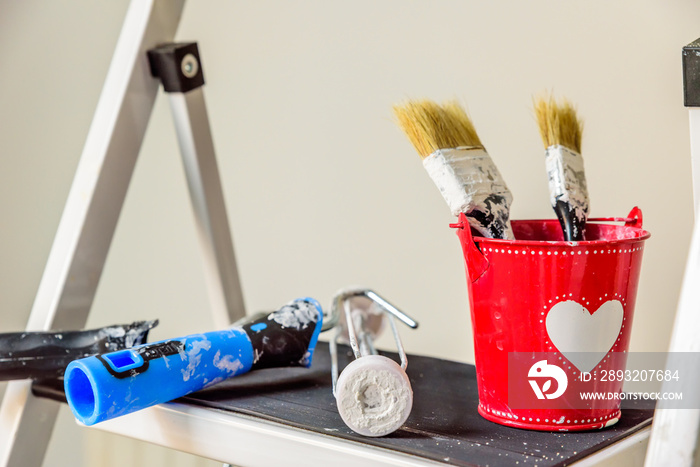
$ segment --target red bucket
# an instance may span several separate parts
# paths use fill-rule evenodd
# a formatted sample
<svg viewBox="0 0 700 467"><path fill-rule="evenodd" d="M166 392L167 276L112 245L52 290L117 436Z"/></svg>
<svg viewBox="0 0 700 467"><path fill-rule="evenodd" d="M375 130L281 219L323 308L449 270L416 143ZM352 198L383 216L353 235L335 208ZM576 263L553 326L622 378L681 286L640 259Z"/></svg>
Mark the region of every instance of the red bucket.
<svg viewBox="0 0 700 467"><path fill-rule="evenodd" d="M620 400L574 401L582 389L606 393L621 393L623 382L607 379L582 382L584 373L624 370L642 258L644 242L651 235L642 228L642 212L635 207L626 218L591 219L586 227L586 242L565 242L558 220L531 220L511 221L517 241L472 237L467 219L462 213L456 228L464 253L471 310L479 400L478 412L485 418L500 424L528 429L554 431L594 429L612 425L620 419ZM509 359L514 353L545 354L551 356L567 375L568 390L548 405L517 408L509 394L515 384L519 393L533 395L526 374L517 381L509 380ZM617 221L625 225L601 223Z"/></svg>

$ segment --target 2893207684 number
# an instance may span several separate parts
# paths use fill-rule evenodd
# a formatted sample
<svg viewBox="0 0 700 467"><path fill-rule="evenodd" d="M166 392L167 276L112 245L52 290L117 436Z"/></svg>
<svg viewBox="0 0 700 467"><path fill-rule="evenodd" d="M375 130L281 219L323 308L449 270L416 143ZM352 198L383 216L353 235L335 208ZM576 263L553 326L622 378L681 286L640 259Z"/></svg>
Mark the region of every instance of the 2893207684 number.
<svg viewBox="0 0 700 467"><path fill-rule="evenodd" d="M645 382L656 381L660 382L667 381L679 381L679 372L677 371L656 369L650 370L636 370L604 370L600 371L600 381L605 382L619 382L626 381Z"/></svg>

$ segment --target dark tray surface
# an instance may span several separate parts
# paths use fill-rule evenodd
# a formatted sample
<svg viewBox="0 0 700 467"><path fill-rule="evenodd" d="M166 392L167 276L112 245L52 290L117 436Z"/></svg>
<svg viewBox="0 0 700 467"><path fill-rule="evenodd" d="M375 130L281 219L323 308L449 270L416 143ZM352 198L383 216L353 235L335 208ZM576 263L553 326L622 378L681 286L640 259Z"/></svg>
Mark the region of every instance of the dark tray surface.
<svg viewBox="0 0 700 467"><path fill-rule="evenodd" d="M511 465L548 467L568 465L626 437L650 424L653 414L653 403L645 401L623 401L621 421L608 429L586 432L539 432L506 427L487 421L477 413L478 399L474 365L420 356L409 356L407 372L414 392L413 410L405 425L393 434L380 438L362 437L346 427L338 413L331 389L330 361L327 343L320 342L316 350L311 369L291 368L260 370L225 381L211 388L180 398L178 402L243 414L314 432L458 466L492 466ZM34 383L34 394L66 402L61 385L54 382ZM346 346L339 346L339 362L341 371L353 357ZM385 353L390 357L396 359L396 355Z"/></svg>

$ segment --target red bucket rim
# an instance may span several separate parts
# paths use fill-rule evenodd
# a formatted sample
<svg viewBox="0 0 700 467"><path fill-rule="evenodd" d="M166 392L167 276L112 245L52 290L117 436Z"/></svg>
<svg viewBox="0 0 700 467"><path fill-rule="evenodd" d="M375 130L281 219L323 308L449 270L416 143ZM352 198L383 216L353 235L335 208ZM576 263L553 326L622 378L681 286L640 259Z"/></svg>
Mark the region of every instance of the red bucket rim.
<svg viewBox="0 0 700 467"><path fill-rule="evenodd" d="M636 232L635 236L628 238L614 238L578 241L550 240L517 240L499 239L476 236L472 236L473 242L478 244L483 243L496 245L511 246L564 247L580 247L608 245L628 244L642 242L650 238L651 234L642 228L642 213L640 209L635 206L627 217L588 218L588 223L600 226L629 229ZM518 225L540 223L538 224L553 223L559 224L559 221L555 219L526 219L524 220L512 220L511 223L516 228ZM450 224L450 227L465 229L466 226L461 222L456 224ZM624 223L622 226L605 222L620 222Z"/></svg>
<svg viewBox="0 0 700 467"><path fill-rule="evenodd" d="M633 230L638 232L638 235L630 238L612 239L602 239L578 241L548 240L514 240L498 239L473 236L474 243L492 243L496 245L538 246L561 247L561 246L572 247L581 246L579 247L636 243L648 239L651 235L649 232L641 228L632 226L620 226L613 224L596 223L595 225L615 227L622 227ZM514 220L510 222L515 226L519 224L534 223L559 223L557 220L551 219L540 220L535 219L531 220Z"/></svg>

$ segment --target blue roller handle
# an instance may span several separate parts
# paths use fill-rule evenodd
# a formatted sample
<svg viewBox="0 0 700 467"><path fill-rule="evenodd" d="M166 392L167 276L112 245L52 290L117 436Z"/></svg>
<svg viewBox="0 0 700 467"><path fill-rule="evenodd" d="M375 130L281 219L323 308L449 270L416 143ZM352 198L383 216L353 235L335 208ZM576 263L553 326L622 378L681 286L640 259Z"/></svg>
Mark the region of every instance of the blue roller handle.
<svg viewBox="0 0 700 467"><path fill-rule="evenodd" d="M213 385L224 380L258 368L286 366L310 366L313 353L321 329L323 312L317 301L309 297L293 301L274 312L231 329L187 336L133 347L129 349L72 361L66 369L64 384L67 401L76 419L86 425L91 425L174 399Z"/></svg>

